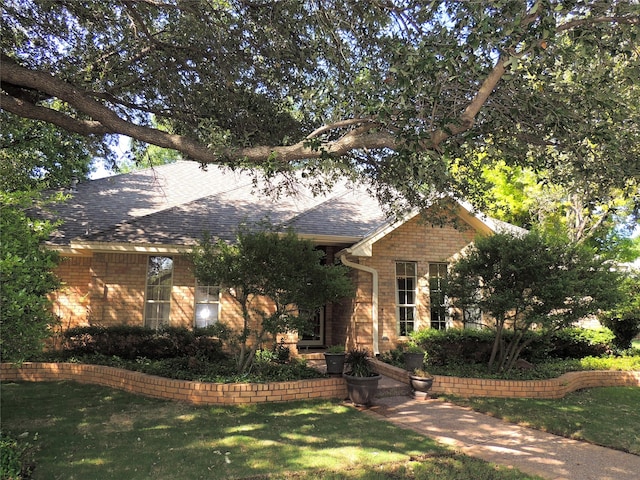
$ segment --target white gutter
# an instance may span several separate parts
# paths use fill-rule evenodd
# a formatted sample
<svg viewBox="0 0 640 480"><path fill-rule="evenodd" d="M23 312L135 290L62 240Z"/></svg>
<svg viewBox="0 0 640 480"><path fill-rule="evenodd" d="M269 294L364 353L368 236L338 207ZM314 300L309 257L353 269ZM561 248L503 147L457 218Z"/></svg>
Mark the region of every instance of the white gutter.
<svg viewBox="0 0 640 480"><path fill-rule="evenodd" d="M372 274L372 311L371 315L372 319L373 335L373 345L374 355L378 355L380 353L379 348L379 340L378 336L379 328L379 317L378 313L379 291L378 272L374 268L352 262L346 259L346 253L341 253L340 258L341 262L346 266Z"/></svg>

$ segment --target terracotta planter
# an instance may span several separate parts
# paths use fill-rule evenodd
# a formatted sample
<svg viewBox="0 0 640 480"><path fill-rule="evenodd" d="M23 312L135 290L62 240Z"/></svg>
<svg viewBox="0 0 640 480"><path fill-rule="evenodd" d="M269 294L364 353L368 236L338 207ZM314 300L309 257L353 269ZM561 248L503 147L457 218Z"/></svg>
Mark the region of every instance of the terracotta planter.
<svg viewBox="0 0 640 480"><path fill-rule="evenodd" d="M413 375L409 375L410 385L411 389L411 393L414 398L423 399L428 398L428 391L432 388L433 382L433 378L429 378Z"/></svg>
<svg viewBox="0 0 640 480"><path fill-rule="evenodd" d="M347 383L347 388L350 400L357 406L370 406L372 403L378 388L378 383L382 375L377 374L369 377L358 377L344 374L343 376Z"/></svg>
<svg viewBox="0 0 640 480"><path fill-rule="evenodd" d="M330 375L338 375L338 376L343 374L346 353L331 353L325 352L324 355L326 363L326 373Z"/></svg>

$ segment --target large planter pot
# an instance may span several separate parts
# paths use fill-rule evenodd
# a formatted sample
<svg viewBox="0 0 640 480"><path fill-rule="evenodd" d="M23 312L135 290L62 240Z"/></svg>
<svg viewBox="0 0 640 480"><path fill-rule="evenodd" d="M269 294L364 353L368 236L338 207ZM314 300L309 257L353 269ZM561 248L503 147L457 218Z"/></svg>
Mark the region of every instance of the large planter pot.
<svg viewBox="0 0 640 480"><path fill-rule="evenodd" d="M422 377L414 375L409 375L410 384L411 390L411 395L415 398L420 399L424 399L428 398L428 391L432 388L433 382L433 378Z"/></svg>
<svg viewBox="0 0 640 480"><path fill-rule="evenodd" d="M424 360L425 354L423 353L405 352L404 355L405 369L410 372L413 372L414 370L422 368Z"/></svg>
<svg viewBox="0 0 640 480"><path fill-rule="evenodd" d="M347 383L347 387L349 398L356 406L370 406L377 391L379 381L382 376L378 374L368 377L358 377L344 374L344 377Z"/></svg>
<svg viewBox="0 0 640 480"><path fill-rule="evenodd" d="M343 374L346 353L333 353L325 352L324 355L326 363L326 373L330 375L337 375L339 376Z"/></svg>

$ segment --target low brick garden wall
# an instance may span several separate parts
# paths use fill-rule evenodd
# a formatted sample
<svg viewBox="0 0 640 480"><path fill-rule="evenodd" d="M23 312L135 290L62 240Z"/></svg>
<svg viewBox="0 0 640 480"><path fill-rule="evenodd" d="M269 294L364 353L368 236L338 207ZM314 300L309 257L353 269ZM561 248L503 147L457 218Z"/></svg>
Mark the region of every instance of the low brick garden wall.
<svg viewBox="0 0 640 480"><path fill-rule="evenodd" d="M156 398L180 401L198 405L221 404L234 404L276 402L311 399L343 399L347 397L346 381L342 378L327 378L267 383L245 383L223 384L170 379L112 367L96 365L64 363L24 363L18 368L11 364L3 363L0 367L0 381L55 381L68 380L98 385Z"/></svg>
<svg viewBox="0 0 640 480"><path fill-rule="evenodd" d="M555 379L519 381L454 377L435 375L431 391L435 394L449 394L464 397L538 398L554 399L563 397L568 393L585 388L619 386L633 386L640 387L640 371L623 371L598 370L592 371L569 372ZM379 373L404 383L409 383L409 374L406 370L375 360L370 360Z"/></svg>
<svg viewBox="0 0 640 480"><path fill-rule="evenodd" d="M347 395L346 381L342 378L326 378L284 382L223 384L170 379L117 368L97 365L61 363L25 363L18 367L3 362L0 366L0 381L55 381L68 380L104 386L151 397L185 402L198 405L276 402L311 399L345 399ZM432 392L436 394L450 394L463 397L562 398L568 393L585 388L616 386L640 386L640 371L602 371L571 372L554 379L542 380L518 381L451 377L435 375ZM403 383L409 384L407 371L376 360L370 360L378 372Z"/></svg>

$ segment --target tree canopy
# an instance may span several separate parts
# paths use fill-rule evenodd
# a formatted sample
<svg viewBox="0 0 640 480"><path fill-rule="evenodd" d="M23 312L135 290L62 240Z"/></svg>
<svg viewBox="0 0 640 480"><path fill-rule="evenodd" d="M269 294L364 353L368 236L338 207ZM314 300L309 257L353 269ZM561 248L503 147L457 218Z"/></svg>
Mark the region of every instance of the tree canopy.
<svg viewBox="0 0 640 480"><path fill-rule="evenodd" d="M1 108L15 116L44 121L73 133L108 140L114 135L125 135L144 143L180 151L186 159L235 167L260 167L265 173L301 171L307 179L330 181L334 174L367 180L386 205L419 204L444 191L473 201L482 197L481 169L488 162L500 160L537 169L555 166L555 180L570 182L594 178L606 193L613 187L637 194L640 169L639 63L640 7L637 0L532 0L460 1L374 0L370 1L150 0L76 1L6 0L2 12Z"/></svg>
<svg viewBox="0 0 640 480"><path fill-rule="evenodd" d="M465 255L453 264L446 288L456 307L468 311L479 310L490 315L492 327L496 333L488 368L501 371L512 369L522 350L534 339L526 334L533 329L546 334L568 327L589 315L597 314L601 309L610 309L621 300L620 274L611 269L611 264L601 257L594 256L592 251L581 244L571 244L552 238L545 238L535 231L522 236L513 236L509 234L499 234L478 238ZM513 334L508 342L504 340L503 332L510 329Z"/></svg>
<svg viewBox="0 0 640 480"><path fill-rule="evenodd" d="M299 238L293 230L280 234L267 224L259 224L251 227L245 226L238 228L235 244L230 245L221 240L213 242L207 234L190 255L194 268L194 274L202 285L219 285L242 310L243 326L231 336L236 339L239 345L236 352L238 371L243 372L251 367L256 351L268 340L276 342L277 336L290 332L306 333L311 316L328 303L340 300L353 295L353 287L348 276L348 269L341 265L322 264L324 253L316 248L311 241Z"/></svg>

